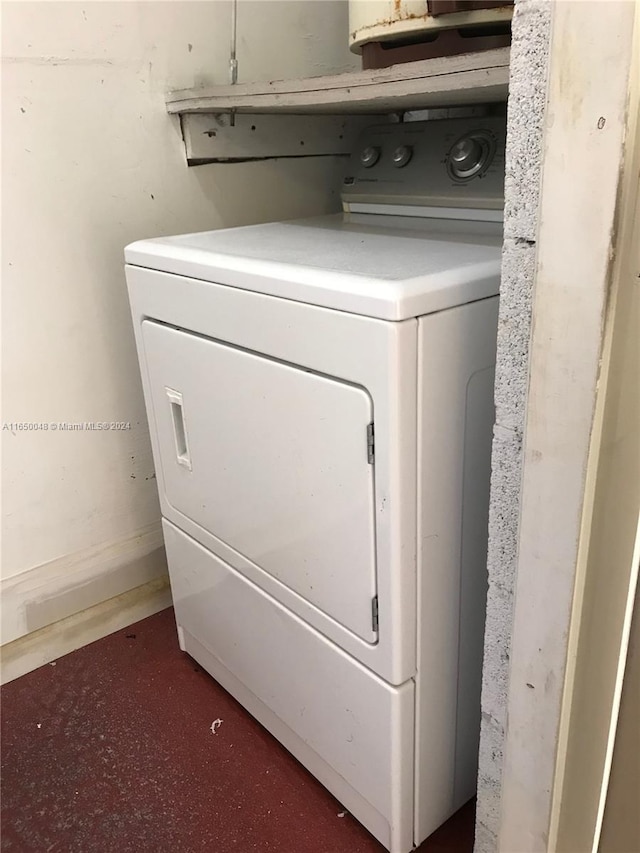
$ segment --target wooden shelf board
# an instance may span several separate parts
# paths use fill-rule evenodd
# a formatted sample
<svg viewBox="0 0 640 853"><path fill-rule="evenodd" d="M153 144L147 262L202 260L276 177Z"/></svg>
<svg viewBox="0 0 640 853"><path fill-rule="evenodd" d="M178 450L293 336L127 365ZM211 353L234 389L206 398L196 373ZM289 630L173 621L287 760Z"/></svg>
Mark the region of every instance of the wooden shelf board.
<svg viewBox="0 0 640 853"><path fill-rule="evenodd" d="M258 83L245 83L201 89L186 89L170 93L166 100L168 112L172 114L203 113L215 114L235 111L240 113L323 114L353 114L358 113L379 114L432 107L504 101L508 97L509 47L493 50L408 63L378 70L351 72L337 75Z"/></svg>

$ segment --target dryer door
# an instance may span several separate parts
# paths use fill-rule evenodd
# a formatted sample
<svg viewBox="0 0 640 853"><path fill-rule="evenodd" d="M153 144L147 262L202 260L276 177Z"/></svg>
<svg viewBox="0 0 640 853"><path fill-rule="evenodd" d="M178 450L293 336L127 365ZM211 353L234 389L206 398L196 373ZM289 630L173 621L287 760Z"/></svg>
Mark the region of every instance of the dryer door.
<svg viewBox="0 0 640 853"><path fill-rule="evenodd" d="M364 389L191 333L146 320L141 324L151 393L165 502L264 571L369 643L377 641L371 614L376 582L373 467L368 461L367 428L373 419L371 398Z"/></svg>

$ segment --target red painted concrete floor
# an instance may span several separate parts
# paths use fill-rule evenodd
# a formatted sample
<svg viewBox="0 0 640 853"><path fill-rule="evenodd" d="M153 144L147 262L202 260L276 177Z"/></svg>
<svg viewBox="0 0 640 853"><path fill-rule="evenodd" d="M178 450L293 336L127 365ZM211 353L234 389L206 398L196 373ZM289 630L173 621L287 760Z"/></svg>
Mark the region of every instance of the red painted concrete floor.
<svg viewBox="0 0 640 853"><path fill-rule="evenodd" d="M2 850L14 853L198 853L249 853L383 853L383 847L281 746L178 646L171 608L94 643L5 686L2 691ZM418 849L422 853L466 853L473 848L473 804L467 805ZM211 729L213 720L224 721L213 735Z"/></svg>

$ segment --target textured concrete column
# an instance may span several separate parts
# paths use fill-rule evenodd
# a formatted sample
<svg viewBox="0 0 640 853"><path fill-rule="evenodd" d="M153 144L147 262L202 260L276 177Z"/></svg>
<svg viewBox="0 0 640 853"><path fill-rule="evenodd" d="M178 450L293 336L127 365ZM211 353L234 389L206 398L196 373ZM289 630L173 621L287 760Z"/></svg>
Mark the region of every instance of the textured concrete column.
<svg viewBox="0 0 640 853"><path fill-rule="evenodd" d="M489 583L485 637L475 853L496 853L499 828L503 750L505 737L510 645L518 540L523 442L529 369L529 350L533 285L536 266L536 243L552 4L545 0L517 0L514 14L508 115L505 194L505 237L503 251L495 394L496 412L493 447L488 559Z"/></svg>

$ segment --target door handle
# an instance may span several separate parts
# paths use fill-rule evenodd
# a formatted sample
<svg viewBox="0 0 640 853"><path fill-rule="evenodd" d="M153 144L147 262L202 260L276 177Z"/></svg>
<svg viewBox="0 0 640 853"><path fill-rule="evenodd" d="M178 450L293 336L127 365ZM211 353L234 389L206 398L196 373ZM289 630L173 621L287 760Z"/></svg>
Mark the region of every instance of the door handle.
<svg viewBox="0 0 640 853"><path fill-rule="evenodd" d="M185 424L182 394L170 388L165 388L170 407L176 452L176 459L179 464L185 467L189 470L192 470L192 465L189 450Z"/></svg>

